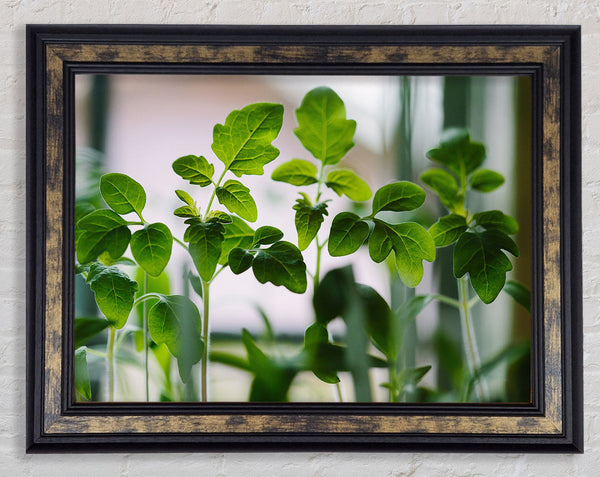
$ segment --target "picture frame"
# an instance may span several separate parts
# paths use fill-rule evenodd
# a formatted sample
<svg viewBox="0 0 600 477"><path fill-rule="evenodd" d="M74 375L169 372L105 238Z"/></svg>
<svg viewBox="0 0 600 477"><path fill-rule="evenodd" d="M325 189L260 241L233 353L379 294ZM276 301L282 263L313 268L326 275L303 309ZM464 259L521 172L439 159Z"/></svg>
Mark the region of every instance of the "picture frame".
<svg viewBox="0 0 600 477"><path fill-rule="evenodd" d="M579 26L247 26L27 25L27 452L238 451L404 451L583 452L581 228L580 33ZM326 74L522 75L532 78L532 398L529 404L235 403L77 403L73 400L74 188L74 77L81 73L313 74L317 71Z"/></svg>

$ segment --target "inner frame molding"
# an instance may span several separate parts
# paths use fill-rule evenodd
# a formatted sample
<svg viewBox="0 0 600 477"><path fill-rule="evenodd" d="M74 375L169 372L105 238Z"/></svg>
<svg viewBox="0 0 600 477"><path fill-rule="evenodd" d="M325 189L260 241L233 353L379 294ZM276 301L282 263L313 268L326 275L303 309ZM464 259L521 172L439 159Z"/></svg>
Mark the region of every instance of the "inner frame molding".
<svg viewBox="0 0 600 477"><path fill-rule="evenodd" d="M196 450L259 448L264 450L337 448L343 450L369 449L420 450L525 450L582 451L582 373L579 82L579 27L254 27L106 27L28 26L28 396L28 452L74 449L113 450L123 442L148 449L182 450L193 444ZM351 72L355 74L432 74L437 75L526 74L532 78L533 117L532 122L532 403L523 405L403 404L121 403L74 404L72 385L73 359L74 210L73 75L87 72L186 73L210 74L216 69L237 75L287 71L293 74Z"/></svg>

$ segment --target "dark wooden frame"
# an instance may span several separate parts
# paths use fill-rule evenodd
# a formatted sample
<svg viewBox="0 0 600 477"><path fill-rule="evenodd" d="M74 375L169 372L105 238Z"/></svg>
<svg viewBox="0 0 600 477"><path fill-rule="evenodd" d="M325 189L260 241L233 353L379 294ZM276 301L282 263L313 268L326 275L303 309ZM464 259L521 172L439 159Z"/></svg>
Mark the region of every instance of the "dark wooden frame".
<svg viewBox="0 0 600 477"><path fill-rule="evenodd" d="M580 28L576 26L319 27L160 26L29 26L27 35L27 452L245 450L378 450L583 452L582 378L580 147ZM73 351L74 152L73 99L74 75L85 72L264 74L450 74L530 75L533 101L532 264L532 403L518 405L413 404L199 403L74 403L72 387Z"/></svg>

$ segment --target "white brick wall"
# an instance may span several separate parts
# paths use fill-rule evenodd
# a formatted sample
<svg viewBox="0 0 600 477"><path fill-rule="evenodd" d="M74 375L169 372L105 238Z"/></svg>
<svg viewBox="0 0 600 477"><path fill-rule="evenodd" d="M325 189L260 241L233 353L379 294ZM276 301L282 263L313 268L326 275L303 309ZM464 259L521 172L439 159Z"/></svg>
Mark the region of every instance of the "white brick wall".
<svg viewBox="0 0 600 477"><path fill-rule="evenodd" d="M600 245L596 240L600 231L600 89L600 5L599 0L464 0L460 1L426 0L187 0L183 1L163 0L2 0L0 7L0 311L0 476L117 476L126 477L158 475L197 476L427 476L591 476L600 474L600 292ZM25 192L25 23L121 23L272 24L511 24L519 23L583 24L583 230L585 366L585 455L405 454L314 453L280 454L28 455L24 455L25 347L24 325L25 319Z"/></svg>

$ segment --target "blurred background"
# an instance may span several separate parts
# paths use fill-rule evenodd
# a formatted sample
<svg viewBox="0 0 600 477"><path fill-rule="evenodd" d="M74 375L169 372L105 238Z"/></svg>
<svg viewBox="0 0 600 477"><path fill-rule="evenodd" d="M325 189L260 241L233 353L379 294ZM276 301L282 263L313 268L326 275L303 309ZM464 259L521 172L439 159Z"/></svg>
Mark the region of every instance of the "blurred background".
<svg viewBox="0 0 600 477"><path fill-rule="evenodd" d="M209 191L189 184L172 172L172 161L187 154L203 155L220 170L221 164L211 151L213 125L224 122L229 112L254 102L282 103L285 111L282 131L273 144L282 151L279 157L265 167L265 176L247 176L243 178L258 206L258 221L251 226L275 225L285 232L285 240L297 243L292 206L302 189L267 179L278 165L293 158L313 159L292 133L297 124L294 113L306 93L318 85L331 87L344 101L348 118L357 121L355 144L342 162L365 179L373 190L397 179L417 181L420 173L431 165L424 153L438 144L442 130L451 127L468 127L473 139L487 145L486 167L504 174L507 182L493 193L468 196L467 203L471 211L499 209L516 218L521 229L515 239L522 253L509 277L530 287L531 95L528 77L266 76L164 75L77 75L76 80L76 200L103 206L98 187L99 176L110 171L127 174L143 185L147 193L146 221L166 223L177 238L182 239L185 224L172 211L181 204L173 190L186 189L201 206L207 202ZM300 296L282 287L258 283L250 271L236 277L228 269L218 276L211 288L211 348L246 357L240 337L244 327L258 340L270 338L266 316L283 355L301 345L305 329L314 321L311 290ZM465 371L458 314L454 309L434 302L424 308L405 340L404 359L415 366L433 365L419 389L408 395L406 401L458 401L457 386ZM414 294L437 292L456 297L456 281L452 275L452 247L440 249L434 265L425 262L424 280L414 291L404 287L386 265L372 262L365 247L349 257L332 258L324 252L321 266L323 272L352 263L357 281L372 286L395 308ZM531 325L529 313L502 293L492 304L473 307L473 320L483 363L491 359L509 345L529 342ZM527 353L515 360L500 362L487 375L492 400L506 402L530 402L530 359ZM247 401L251 374L216 363L210 370L211 401ZM116 400L135 401L144 399L143 371L133 341L129 349L124 346L119 367ZM186 252L175 244L167 271L151 285L163 293L190 294L184 278L193 266ZM337 401L335 389L306 372L294 378L289 394L290 401ZM79 277L76 286L76 317L98 315L92 294ZM409 217L427 227L446 211L431 193L423 207ZM341 210L360 210L362 206L328 192L332 202L319 236L326 237L333 217ZM102 397L104 361L91 355L89 363L93 394ZM152 361L151 401L161 399L161 364ZM353 401L351 377L340 375L344 400ZM309 247L304 254L308 269L314 270L314 247ZM387 390L373 386L376 400L387 401ZM330 326L334 336L345 333L340 319ZM87 346L104 346L106 339L101 335ZM372 370L374 383L386 380L376 374L386 370ZM125 270L135 278L138 272L129 266ZM132 318L131 326L139 325L138 317Z"/></svg>

